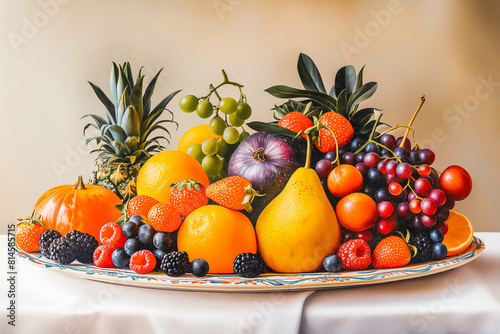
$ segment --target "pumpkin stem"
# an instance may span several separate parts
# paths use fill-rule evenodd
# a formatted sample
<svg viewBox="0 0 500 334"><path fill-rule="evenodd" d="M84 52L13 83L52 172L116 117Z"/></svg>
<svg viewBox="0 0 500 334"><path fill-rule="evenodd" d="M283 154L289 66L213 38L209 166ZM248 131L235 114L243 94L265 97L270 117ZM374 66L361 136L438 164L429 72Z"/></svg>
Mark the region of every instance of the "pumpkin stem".
<svg viewBox="0 0 500 334"><path fill-rule="evenodd" d="M84 184L82 176L80 175L78 178L77 182L73 185L73 189L81 190L85 190L86 189Z"/></svg>

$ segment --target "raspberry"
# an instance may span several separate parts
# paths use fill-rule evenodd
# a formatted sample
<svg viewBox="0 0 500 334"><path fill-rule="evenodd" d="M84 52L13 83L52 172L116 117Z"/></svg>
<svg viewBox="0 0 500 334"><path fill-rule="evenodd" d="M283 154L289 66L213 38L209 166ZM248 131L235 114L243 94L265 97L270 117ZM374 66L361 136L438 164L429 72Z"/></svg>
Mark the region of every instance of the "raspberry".
<svg viewBox="0 0 500 334"><path fill-rule="evenodd" d="M179 228L182 223L182 218L179 212L175 208L168 204L164 203L160 203L153 206L148 213L147 217L150 225L158 232L171 232L175 231Z"/></svg>
<svg viewBox="0 0 500 334"><path fill-rule="evenodd" d="M140 195L133 197L128 203L127 210L128 208L128 213L129 217L131 217L135 215L138 215L147 216L147 215L149 211L154 205L159 203L160 202L151 197L144 195Z"/></svg>
<svg viewBox="0 0 500 334"><path fill-rule="evenodd" d="M112 259L113 248L107 245L102 245L97 247L93 254L93 262L95 266L103 268L113 268L114 266Z"/></svg>
<svg viewBox="0 0 500 334"><path fill-rule="evenodd" d="M361 270L366 268L370 265L371 261L371 251L370 247L367 242L361 239L352 239L342 244L339 249L337 253L342 262L343 267L347 270Z"/></svg>
<svg viewBox="0 0 500 334"><path fill-rule="evenodd" d="M131 269L137 273L142 274L148 273L154 270L156 266L156 258L154 254L150 251L146 250L140 250L132 255L130 259L130 263L129 265Z"/></svg>
<svg viewBox="0 0 500 334"><path fill-rule="evenodd" d="M100 243L109 246L113 249L119 248L123 247L126 241L127 241L127 237L123 233L122 228L118 225L112 222L102 225L100 232Z"/></svg>

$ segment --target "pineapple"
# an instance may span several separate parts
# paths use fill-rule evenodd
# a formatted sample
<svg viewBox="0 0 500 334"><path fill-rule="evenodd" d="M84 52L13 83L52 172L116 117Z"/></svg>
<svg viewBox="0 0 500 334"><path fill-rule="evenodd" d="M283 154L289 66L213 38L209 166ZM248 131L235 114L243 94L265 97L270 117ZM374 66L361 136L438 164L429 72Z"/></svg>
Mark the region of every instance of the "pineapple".
<svg viewBox="0 0 500 334"><path fill-rule="evenodd" d="M90 183L103 186L113 191L125 202L136 194L135 180L141 166L151 155L164 149L159 140L170 141L163 136L151 136L155 130L164 130L170 137L170 132L161 124L168 123L178 124L173 120L173 113L169 111L171 119L157 121L170 101L179 91L175 91L166 97L155 107L151 110L151 98L161 70L152 78L143 95L143 86L144 76L140 70L135 84L129 62L122 65L113 64L110 77L110 88L112 99L111 101L100 88L93 83L89 82L97 96L106 108L106 118L93 114L87 114L81 118L90 117L95 121L84 126L84 134L90 126L100 131L100 135L86 139L86 144L96 140L98 147L90 153L97 152L96 165L97 169L91 174Z"/></svg>

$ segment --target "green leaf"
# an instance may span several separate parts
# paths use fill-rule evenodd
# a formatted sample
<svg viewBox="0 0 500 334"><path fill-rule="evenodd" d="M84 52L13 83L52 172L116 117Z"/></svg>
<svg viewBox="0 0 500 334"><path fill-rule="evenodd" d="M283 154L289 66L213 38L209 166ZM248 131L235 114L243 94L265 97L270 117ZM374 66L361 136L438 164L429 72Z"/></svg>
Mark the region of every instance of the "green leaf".
<svg viewBox="0 0 500 334"><path fill-rule="evenodd" d="M95 93L99 99L104 105L106 107L108 123L115 124L116 124L115 111L115 107L114 105L100 88L91 82L89 80L89 83L93 89Z"/></svg>
<svg viewBox="0 0 500 334"><path fill-rule="evenodd" d="M324 93L308 90L303 90L297 89L282 85L279 85L268 88L265 91L278 98L284 98L288 99L297 98L307 98L312 100L318 103L323 106L329 110L336 111L336 100L330 96Z"/></svg>
<svg viewBox="0 0 500 334"><path fill-rule="evenodd" d="M117 109L119 101L119 97L117 94L117 87L118 73L119 71L117 65L113 61L110 76L110 89L113 100L113 102L115 106L115 111L116 113Z"/></svg>
<svg viewBox="0 0 500 334"><path fill-rule="evenodd" d="M103 126L101 125L107 124L106 120L100 116L99 115L91 114L87 114L83 116L79 119L82 119L86 117L90 117L94 120L96 124L95 128L99 129ZM93 126L93 124L89 123L84 128L83 134L85 135L85 131L89 126Z"/></svg>
<svg viewBox="0 0 500 334"><path fill-rule="evenodd" d="M145 106L149 104L150 107L150 103L152 95L153 95L156 84L159 77L163 69L160 69L156 75L153 78L148 85L143 96L143 105ZM145 109L143 118L145 118L149 116L149 109L147 112Z"/></svg>
<svg viewBox="0 0 500 334"><path fill-rule="evenodd" d="M356 84L356 73L354 67L350 65L343 67L337 72L335 79L335 91L336 95L340 97L340 93L344 90L346 90L346 96L348 100L350 97Z"/></svg>
<svg viewBox="0 0 500 334"><path fill-rule="evenodd" d="M122 96L121 96L118 110L116 118L117 118L117 123L121 124L125 111L130 104L130 98L128 93L128 89L125 89L123 92Z"/></svg>
<svg viewBox="0 0 500 334"><path fill-rule="evenodd" d="M131 154L137 150L138 144L138 137L128 137L124 142L125 147L129 150L130 153L128 154Z"/></svg>
<svg viewBox="0 0 500 334"><path fill-rule="evenodd" d="M113 144L115 151L116 154L122 156L123 156L125 151L125 147L123 143L119 141L114 141Z"/></svg>
<svg viewBox="0 0 500 334"><path fill-rule="evenodd" d="M361 70L359 72L357 76L356 82L357 80L356 89L356 90L362 87L363 85L363 74L365 66L363 66Z"/></svg>
<svg viewBox="0 0 500 334"><path fill-rule="evenodd" d="M350 119L351 124L356 128L363 127L374 114L374 108L365 108L356 112ZM363 120L369 115L368 120L364 121Z"/></svg>
<svg viewBox="0 0 500 334"><path fill-rule="evenodd" d="M353 94L352 95L349 99L349 101L347 109L350 113L356 108L356 106L370 97L376 92L377 88L377 83L375 82L370 82L366 84L365 84Z"/></svg>
<svg viewBox="0 0 500 334"><path fill-rule="evenodd" d="M177 93L178 93L182 90L177 90L166 97L153 109L153 113L160 109L165 109L165 108L167 105Z"/></svg>
<svg viewBox="0 0 500 334"><path fill-rule="evenodd" d="M154 130L161 129L168 133L171 138L171 136L169 130L159 124L168 123L177 123L171 120L161 120L163 121L159 121L152 125L141 137L142 141L145 141L147 138ZM165 138L167 141L169 140Z"/></svg>
<svg viewBox="0 0 500 334"><path fill-rule="evenodd" d="M143 105L142 94L143 82L144 76L141 76L134 87L133 88L131 93L130 100L131 104L135 107L137 114L139 118L139 122L141 122L143 118Z"/></svg>
<svg viewBox="0 0 500 334"><path fill-rule="evenodd" d="M127 135L124 129L121 127L117 125L114 125L106 127L106 131L108 131L110 132L113 139L113 140L122 142L126 140L127 136Z"/></svg>
<svg viewBox="0 0 500 334"><path fill-rule="evenodd" d="M136 80L136 83L142 75L142 70L144 66L141 66L138 73Z"/></svg>
<svg viewBox="0 0 500 334"><path fill-rule="evenodd" d="M123 70L123 69L120 64L119 66L118 73L117 86L116 93L117 97L122 97L125 90L128 85L128 83L125 77Z"/></svg>
<svg viewBox="0 0 500 334"><path fill-rule="evenodd" d="M252 121L254 122L246 123L247 126L256 131L264 131L276 133L283 135L288 137L297 138L297 140L306 140L301 136L297 137L297 133L294 132L290 130L277 125L278 124L256 121Z"/></svg>
<svg viewBox="0 0 500 334"><path fill-rule="evenodd" d="M340 92L340 93L337 100L337 112L347 118L347 90L345 89Z"/></svg>
<svg viewBox="0 0 500 334"><path fill-rule="evenodd" d="M128 83L128 86L131 90L133 86L134 88L134 83L133 76L130 64L129 62L125 62L123 66L124 73Z"/></svg>
<svg viewBox="0 0 500 334"><path fill-rule="evenodd" d="M140 136L140 121L136 110L134 106L130 105L131 106L128 106L124 113L124 115L122 119L121 126L125 132L127 136Z"/></svg>
<svg viewBox="0 0 500 334"><path fill-rule="evenodd" d="M318 91L326 93L326 91L320 74L315 64L311 58L305 54L301 53L299 56L297 67L298 69L299 76L305 89L308 90Z"/></svg>

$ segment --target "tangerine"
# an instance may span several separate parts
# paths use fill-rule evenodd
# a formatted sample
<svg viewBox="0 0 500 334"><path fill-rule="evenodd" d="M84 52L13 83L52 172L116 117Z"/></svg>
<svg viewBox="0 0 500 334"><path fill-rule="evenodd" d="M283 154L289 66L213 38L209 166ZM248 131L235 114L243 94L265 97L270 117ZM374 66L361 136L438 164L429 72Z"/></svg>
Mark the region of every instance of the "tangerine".
<svg viewBox="0 0 500 334"><path fill-rule="evenodd" d="M363 183L363 177L360 171L355 167L351 165L347 164L341 164L333 169L328 176L327 182L328 188L332 194L338 197L343 197L351 193L358 191L362 187Z"/></svg>
<svg viewBox="0 0 500 334"><path fill-rule="evenodd" d="M210 129L210 127L207 123L202 125L199 125L191 128L184 133L179 142L178 147L178 151L184 152L186 153L189 147L194 144L201 144L208 139L217 138L218 136L213 133Z"/></svg>
<svg viewBox="0 0 500 334"><path fill-rule="evenodd" d="M351 193L340 200L337 205L336 208L337 217L341 225L351 231L355 231L356 232L366 230L372 227L377 222L378 214L377 206L374 200L364 193Z"/></svg>
<svg viewBox="0 0 500 334"><path fill-rule="evenodd" d="M178 231L177 242L178 250L187 252L191 261L195 259L203 259L208 262L210 268L209 273L233 273L233 263L237 255L243 253L257 253L257 244L255 231L253 226L249 219L242 213L217 205L207 205L197 209L187 216Z"/></svg>
<svg viewBox="0 0 500 334"><path fill-rule="evenodd" d="M463 253L471 244L473 239L473 235L474 231L473 226L468 217L458 211L450 210L450 215L447 221L448 230L446 233L442 242L447 248L447 256L452 256Z"/></svg>
<svg viewBox="0 0 500 334"><path fill-rule="evenodd" d="M195 159L184 152L171 150L158 153L151 157L141 168L137 177L137 191L138 195L146 195L152 197L160 202L170 204L169 199L172 184L188 179L192 179L207 187L209 184L208 176L200 164Z"/></svg>

